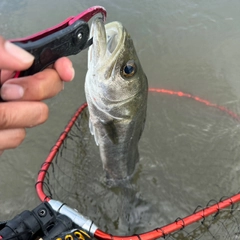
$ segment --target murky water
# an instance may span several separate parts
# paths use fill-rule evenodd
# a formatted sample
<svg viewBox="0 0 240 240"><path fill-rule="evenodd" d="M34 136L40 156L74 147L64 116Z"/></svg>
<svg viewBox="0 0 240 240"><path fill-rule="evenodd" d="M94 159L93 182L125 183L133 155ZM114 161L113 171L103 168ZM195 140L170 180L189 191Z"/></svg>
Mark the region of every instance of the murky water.
<svg viewBox="0 0 240 240"><path fill-rule="evenodd" d="M115 20L121 21L131 34L140 59L149 81L149 86L187 92L228 108L239 114L240 72L240 58L239 1L228 2L221 0L215 1L165 0L103 1L80 1L74 0L60 1L0 0L0 34L7 38L22 37L57 24L69 16L74 15L93 5L103 5L108 11L108 22ZM139 213L131 221L141 218L149 220L145 225L141 222L138 230L149 230L191 213L198 204L204 205L211 199L218 199L224 195L231 195L239 191L239 160L240 126L238 122L219 110L189 99L155 93L149 93L147 124L140 145L141 160L134 178L135 192L144 205L133 202L132 212ZM83 86L87 67L87 51L71 58L76 70L75 80L65 86L65 90L57 97L47 101L50 109L50 118L44 125L28 130L27 137L23 144L17 149L5 152L1 157L0 166L0 198L1 206L0 213L1 219L7 219L26 209L34 208L39 202L34 187L36 176L40 166L71 116L80 104L85 101ZM95 175L93 167L90 172ZM108 225L105 221L102 226Z"/></svg>

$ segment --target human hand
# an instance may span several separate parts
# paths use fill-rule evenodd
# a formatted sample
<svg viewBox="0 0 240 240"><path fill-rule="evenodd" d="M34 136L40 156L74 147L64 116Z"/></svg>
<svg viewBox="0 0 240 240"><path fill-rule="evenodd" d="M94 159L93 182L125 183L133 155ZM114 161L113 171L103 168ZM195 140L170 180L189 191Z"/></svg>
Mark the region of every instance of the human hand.
<svg viewBox="0 0 240 240"><path fill-rule="evenodd" d="M31 76L19 78L13 78L14 74L14 71L21 71L29 68L34 60L33 56L27 52L13 44L5 40L0 35L0 97L6 102L0 102L0 156L3 150L17 147L25 139L25 128L32 127L41 124L47 120L48 116L48 106L41 101L52 97L59 93L64 87L64 82L71 81L74 77L74 70L71 61L65 57L57 60L53 66Z"/></svg>

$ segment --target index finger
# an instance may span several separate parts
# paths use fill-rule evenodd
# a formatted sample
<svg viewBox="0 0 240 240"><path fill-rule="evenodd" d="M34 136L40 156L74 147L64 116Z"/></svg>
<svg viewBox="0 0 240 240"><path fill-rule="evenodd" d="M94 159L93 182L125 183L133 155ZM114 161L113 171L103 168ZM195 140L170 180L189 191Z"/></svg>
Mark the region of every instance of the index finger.
<svg viewBox="0 0 240 240"><path fill-rule="evenodd" d="M10 42L6 40L0 36L0 69L12 70L16 70L18 71L26 69L30 67L31 66L34 59L34 58L31 54L17 46Z"/></svg>

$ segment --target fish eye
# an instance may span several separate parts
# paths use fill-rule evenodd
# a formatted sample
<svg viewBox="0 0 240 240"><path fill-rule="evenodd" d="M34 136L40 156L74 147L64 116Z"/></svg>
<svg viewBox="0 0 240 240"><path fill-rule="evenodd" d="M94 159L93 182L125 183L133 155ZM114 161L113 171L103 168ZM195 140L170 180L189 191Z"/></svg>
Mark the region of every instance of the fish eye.
<svg viewBox="0 0 240 240"><path fill-rule="evenodd" d="M136 71L136 66L134 60L129 60L124 66L122 70L123 76L126 78L132 77L135 73Z"/></svg>

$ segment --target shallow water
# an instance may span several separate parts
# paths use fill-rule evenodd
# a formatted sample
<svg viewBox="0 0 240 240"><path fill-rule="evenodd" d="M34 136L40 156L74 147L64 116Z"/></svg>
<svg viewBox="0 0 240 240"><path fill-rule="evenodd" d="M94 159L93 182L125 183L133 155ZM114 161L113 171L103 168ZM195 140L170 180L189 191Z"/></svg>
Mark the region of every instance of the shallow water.
<svg viewBox="0 0 240 240"><path fill-rule="evenodd" d="M122 22L133 38L142 65L148 78L150 87L164 88L189 93L226 107L239 114L240 70L240 60L239 1L228 2L223 0L213 1L167 0L159 1L155 0L113 1L80 1L74 0L60 1L0 0L0 34L9 39L28 35L57 24L69 16L74 15L93 5L103 5L108 11L108 22L116 20ZM110 226L120 233L135 231L145 231L164 224L191 213L197 205L204 205L211 199L219 199L224 195L232 195L239 191L239 138L240 127L239 122L220 110L202 104L191 99L156 93L149 93L147 122L140 144L140 162L137 166L133 181L133 199L129 199L129 223L112 223L104 213L120 206L122 195L116 190L99 193L97 188L91 181L83 182L87 189L94 189L92 197L96 198L102 194L102 226ZM39 202L35 192L34 185L39 168L64 127L79 105L85 101L83 86L87 67L87 51L71 58L77 71L74 82L65 85L65 90L56 98L46 101L50 109L50 118L46 123L36 128L28 130L26 141L17 149L5 152L0 158L0 185L1 219L10 218L23 210L34 208ZM98 168L86 168L95 177L97 169L101 169L101 163ZM109 199L113 192L116 199L121 199L116 201ZM89 215L94 216L94 211L89 207ZM134 227L126 229L130 222ZM93 141L90 147L96 150Z"/></svg>

